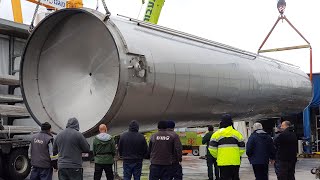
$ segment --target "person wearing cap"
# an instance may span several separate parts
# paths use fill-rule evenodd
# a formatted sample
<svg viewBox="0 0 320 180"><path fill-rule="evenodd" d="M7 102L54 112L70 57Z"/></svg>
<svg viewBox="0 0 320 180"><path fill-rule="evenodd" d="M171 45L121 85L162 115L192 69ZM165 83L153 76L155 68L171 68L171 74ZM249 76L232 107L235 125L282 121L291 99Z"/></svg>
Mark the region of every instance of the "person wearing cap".
<svg viewBox="0 0 320 180"><path fill-rule="evenodd" d="M250 162L252 165L256 179L257 180L268 180L269 161L273 162L275 158L275 150L271 136L266 133L263 129L263 127L261 123L255 123L253 126L253 131L254 131L251 135L248 140L246 149L246 153Z"/></svg>
<svg viewBox="0 0 320 180"><path fill-rule="evenodd" d="M70 118L67 123L65 130L64 130L57 135L54 142L53 149L54 154L58 154L58 176L59 180L83 180L82 157L82 153L90 153L90 146L85 138L81 132L79 132L80 127L79 126L79 121L75 118Z"/></svg>
<svg viewBox="0 0 320 180"><path fill-rule="evenodd" d="M99 126L99 134L95 136L95 137L93 141L93 151L95 166L94 176L94 180L100 180L104 169L106 176L107 180L113 180L114 176L112 167L114 162L114 157L116 153L115 141L114 140L111 135L107 134L107 127L104 123Z"/></svg>
<svg viewBox="0 0 320 180"><path fill-rule="evenodd" d="M151 163L150 167L149 180L170 180L171 178L172 172L172 168L174 152L175 151L179 150L178 144L175 139L176 139L172 132L167 131L167 121L159 121L158 124L158 132L154 134L150 137L149 148L150 161Z"/></svg>
<svg viewBox="0 0 320 180"><path fill-rule="evenodd" d="M134 179L135 180L140 180L142 169L142 163L145 156L147 155L148 149L147 143L145 137L140 133L139 132L139 125L137 121L136 120L132 120L129 125L129 130L120 136L118 147L120 158L124 159L123 160L123 179L126 180L131 180L132 175Z"/></svg>
<svg viewBox="0 0 320 180"><path fill-rule="evenodd" d="M211 154L208 149L210 140L214 132L214 129L212 125L209 125L208 128L208 132L202 139L202 144L206 144L207 151L206 158L208 170L208 174L209 180L213 180L213 167L214 165L215 176L215 180L219 180L219 169L216 160Z"/></svg>
<svg viewBox="0 0 320 180"><path fill-rule="evenodd" d="M46 123L41 124L41 131L33 136L31 140L31 143L29 149L29 158L31 159L32 171L31 170L30 180L52 180L53 168L57 169L56 163L57 157L58 156L54 156L53 151L53 137L51 133L51 126L48 122L44 122Z"/></svg>
<svg viewBox="0 0 320 180"><path fill-rule="evenodd" d="M182 180L183 178L182 165L181 167L182 157L182 146L179 135L175 132L174 131L175 126L175 122L171 120L168 120L167 123L167 131L171 132L174 137L174 141L175 143L176 149L174 149L174 153L172 165L172 174L170 179L178 180Z"/></svg>
<svg viewBox="0 0 320 180"><path fill-rule="evenodd" d="M217 163L220 171L220 180L239 180L239 170L241 162L241 157L245 150L245 145L244 140L242 134L233 128L233 123L231 115L227 114L224 114L221 119L220 126L219 130L213 134L210 140L208 149L212 156L217 159Z"/></svg>

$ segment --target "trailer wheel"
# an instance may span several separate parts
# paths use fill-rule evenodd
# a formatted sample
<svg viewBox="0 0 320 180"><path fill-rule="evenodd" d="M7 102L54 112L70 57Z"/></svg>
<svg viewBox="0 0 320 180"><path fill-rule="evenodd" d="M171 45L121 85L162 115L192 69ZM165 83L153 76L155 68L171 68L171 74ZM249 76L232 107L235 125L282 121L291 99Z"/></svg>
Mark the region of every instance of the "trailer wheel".
<svg viewBox="0 0 320 180"><path fill-rule="evenodd" d="M10 179L21 180L25 179L29 174L31 169L31 165L29 160L28 157L28 153L27 149L19 148L20 149L16 149L10 153L8 160L8 175Z"/></svg>
<svg viewBox="0 0 320 180"><path fill-rule="evenodd" d="M199 156L199 149L192 149L192 154L195 156Z"/></svg>

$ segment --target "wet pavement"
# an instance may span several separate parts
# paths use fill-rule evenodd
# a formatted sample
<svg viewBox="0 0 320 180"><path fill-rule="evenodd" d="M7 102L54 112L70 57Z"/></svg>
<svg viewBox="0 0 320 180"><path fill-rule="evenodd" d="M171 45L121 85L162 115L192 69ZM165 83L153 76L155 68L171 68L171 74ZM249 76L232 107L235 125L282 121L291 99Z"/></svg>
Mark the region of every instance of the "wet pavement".
<svg viewBox="0 0 320 180"><path fill-rule="evenodd" d="M206 161L203 159L199 159L199 157L191 156L183 156L183 171L184 175L183 180L207 180L207 172ZM320 165L320 159L299 159L296 168L296 180L310 180L315 179L315 176L310 173L310 171L312 168ZM242 163L240 170L240 179L245 180L255 180L252 168L247 159L248 158L243 158ZM94 164L85 161L84 166L84 179L93 179L94 168ZM147 160L145 160L143 166L142 176L141 180L147 180L148 178L149 168L150 162ZM269 180L275 180L277 179L274 172L274 168L270 164L269 173ZM120 176L122 176L122 162L118 162L118 171ZM53 180L58 180L57 173L54 173L54 177ZM104 174L102 179L106 179L105 178Z"/></svg>

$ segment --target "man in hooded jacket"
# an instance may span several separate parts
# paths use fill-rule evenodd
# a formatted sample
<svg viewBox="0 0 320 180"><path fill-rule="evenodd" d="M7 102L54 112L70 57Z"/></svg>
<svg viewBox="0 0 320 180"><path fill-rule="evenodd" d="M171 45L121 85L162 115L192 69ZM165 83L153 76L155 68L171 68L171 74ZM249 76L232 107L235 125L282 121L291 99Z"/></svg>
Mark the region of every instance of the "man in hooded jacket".
<svg viewBox="0 0 320 180"><path fill-rule="evenodd" d="M147 155L148 149L147 143L145 137L141 134L139 132L139 125L137 121L133 119L129 125L129 131L121 135L120 138L118 148L120 157L123 159L123 168L124 180L130 180L133 175L134 179L135 180L140 180L142 169L142 162L145 156Z"/></svg>
<svg viewBox="0 0 320 180"><path fill-rule="evenodd" d="M261 123L256 123L252 126L254 131L248 139L246 153L248 157L251 164L252 164L256 180L268 180L268 169L269 161L275 159L275 149L274 147L272 138L264 131Z"/></svg>
<svg viewBox="0 0 320 180"><path fill-rule="evenodd" d="M83 180L82 157L82 153L87 153L90 151L90 147L84 136L79 131L79 121L75 118L70 118L67 124L66 129L57 135L53 147L53 154L58 154L58 174L59 180Z"/></svg>
<svg viewBox="0 0 320 180"><path fill-rule="evenodd" d="M94 176L94 180L100 180L102 175L103 170L104 170L107 178L107 180L113 180L114 178L112 167L112 166L114 162L114 157L116 153L115 143L114 140L111 135L107 134L107 127L104 123L99 126L99 130L100 134L99 134L94 138L93 145L93 150L95 166Z"/></svg>

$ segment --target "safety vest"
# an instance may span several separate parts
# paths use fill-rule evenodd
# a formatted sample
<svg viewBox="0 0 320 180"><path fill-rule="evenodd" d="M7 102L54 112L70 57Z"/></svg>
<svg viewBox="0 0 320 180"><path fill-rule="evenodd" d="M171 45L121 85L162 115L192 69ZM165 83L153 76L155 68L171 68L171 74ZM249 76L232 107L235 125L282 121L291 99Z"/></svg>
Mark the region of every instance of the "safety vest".
<svg viewBox="0 0 320 180"><path fill-rule="evenodd" d="M239 165L241 164L241 160L240 158L245 151L245 145L242 134L236 130L231 126L228 126L230 127L220 129L212 135L210 140L208 149L212 156L216 158L218 166L222 166Z"/></svg>

